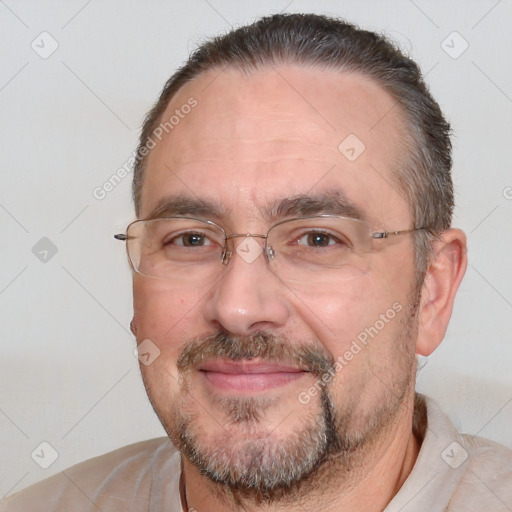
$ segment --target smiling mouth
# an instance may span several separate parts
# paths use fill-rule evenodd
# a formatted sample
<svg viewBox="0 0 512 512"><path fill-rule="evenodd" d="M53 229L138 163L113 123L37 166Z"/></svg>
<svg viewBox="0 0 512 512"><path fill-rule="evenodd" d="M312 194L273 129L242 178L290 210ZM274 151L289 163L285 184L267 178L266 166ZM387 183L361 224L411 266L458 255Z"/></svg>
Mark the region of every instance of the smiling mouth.
<svg viewBox="0 0 512 512"><path fill-rule="evenodd" d="M308 373L299 367L284 364L250 360L235 361L227 360L213 360L200 365L199 370L207 383L219 391L241 393L264 391L270 389L286 385L299 379Z"/></svg>

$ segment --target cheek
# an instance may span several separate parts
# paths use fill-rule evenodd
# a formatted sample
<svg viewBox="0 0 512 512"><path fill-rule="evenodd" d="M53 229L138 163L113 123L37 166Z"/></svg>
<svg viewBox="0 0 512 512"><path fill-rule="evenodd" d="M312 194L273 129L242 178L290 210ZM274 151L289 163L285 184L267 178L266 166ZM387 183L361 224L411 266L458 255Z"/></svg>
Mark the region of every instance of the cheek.
<svg viewBox="0 0 512 512"><path fill-rule="evenodd" d="M406 307L406 288L403 283L410 282L408 277L403 278L383 279L381 274L373 270L359 279L343 283L339 290L300 296L295 302L295 308L300 322L305 323L313 335L335 359L351 350L357 352L355 342L365 349L374 338L384 339L397 330L398 311ZM377 347L377 352L384 350L385 346ZM351 354L347 354L348 358L352 358Z"/></svg>
<svg viewBox="0 0 512 512"><path fill-rule="evenodd" d="M184 344L192 338L201 334L202 323L198 321L201 317L201 295L198 293L175 288L165 281L135 276L133 286L134 310L137 326L137 340L140 344L144 340L149 339L156 344L163 355L169 355L179 351Z"/></svg>

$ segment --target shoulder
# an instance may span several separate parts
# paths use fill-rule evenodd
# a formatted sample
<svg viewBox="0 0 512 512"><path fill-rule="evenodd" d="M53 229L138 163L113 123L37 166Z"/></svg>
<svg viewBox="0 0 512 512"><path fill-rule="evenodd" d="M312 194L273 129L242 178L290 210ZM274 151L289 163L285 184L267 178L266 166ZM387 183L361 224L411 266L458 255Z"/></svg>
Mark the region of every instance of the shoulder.
<svg viewBox="0 0 512 512"><path fill-rule="evenodd" d="M130 445L73 466L8 498L1 503L0 511L4 512L31 511L85 511L102 509L102 512L137 510L141 511L150 510L149 504L155 493L158 500L175 499L178 492L180 469L180 459L177 451L168 438L158 438Z"/></svg>
<svg viewBox="0 0 512 512"><path fill-rule="evenodd" d="M427 437L437 436L437 443L429 443L429 447L436 447L442 450L440 454L445 467L453 471L458 470L463 479L469 476L480 474L485 481L486 476L492 474L496 482L502 480L507 482L512 491L512 450L491 440L474 435L459 433L455 427L432 399L427 398L428 410L428 429L431 435Z"/></svg>
<svg viewBox="0 0 512 512"><path fill-rule="evenodd" d="M461 478L451 498L448 510L453 511L466 510L508 511L512 510L512 451L506 447L486 439L462 434L459 442L461 447L462 455L465 459L461 464L462 473ZM473 499L472 508L468 508L468 499Z"/></svg>
<svg viewBox="0 0 512 512"><path fill-rule="evenodd" d="M420 396L421 404L426 407L421 449L413 469L403 486L387 508L385 512L405 512L421 510L455 512L480 512L484 509L488 512L512 511L512 450L487 439L459 433L451 422L432 399Z"/></svg>

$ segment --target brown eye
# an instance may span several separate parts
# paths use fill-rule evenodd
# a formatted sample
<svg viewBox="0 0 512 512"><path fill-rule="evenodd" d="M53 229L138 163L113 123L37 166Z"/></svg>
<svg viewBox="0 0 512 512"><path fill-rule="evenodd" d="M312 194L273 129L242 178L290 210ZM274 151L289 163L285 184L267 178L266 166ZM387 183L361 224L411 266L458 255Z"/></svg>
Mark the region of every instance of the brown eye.
<svg viewBox="0 0 512 512"><path fill-rule="evenodd" d="M310 247L325 247L333 245L340 243L336 238L329 234L324 232L310 232L303 235L297 239L297 243L303 245Z"/></svg>
<svg viewBox="0 0 512 512"><path fill-rule="evenodd" d="M200 247L212 245L211 241L205 234L196 232L192 232L188 233L183 233L173 238L164 244L167 245L175 245L187 247Z"/></svg>

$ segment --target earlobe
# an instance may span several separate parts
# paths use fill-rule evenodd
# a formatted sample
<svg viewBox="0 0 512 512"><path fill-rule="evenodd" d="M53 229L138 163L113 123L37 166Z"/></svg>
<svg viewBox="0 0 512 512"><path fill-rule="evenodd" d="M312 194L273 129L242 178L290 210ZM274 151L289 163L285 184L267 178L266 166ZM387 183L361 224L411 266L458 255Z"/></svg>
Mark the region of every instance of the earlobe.
<svg viewBox="0 0 512 512"><path fill-rule="evenodd" d="M134 336L137 337L137 322L135 316L134 316L131 321L130 324L130 329Z"/></svg>
<svg viewBox="0 0 512 512"><path fill-rule="evenodd" d="M417 354L427 356L431 354L441 342L444 337L452 312L455 295L466 270L467 262L466 236L463 231L456 229L450 229L443 233L440 239L433 242L433 257L425 276L422 291L419 315L419 326L416 350Z"/></svg>

